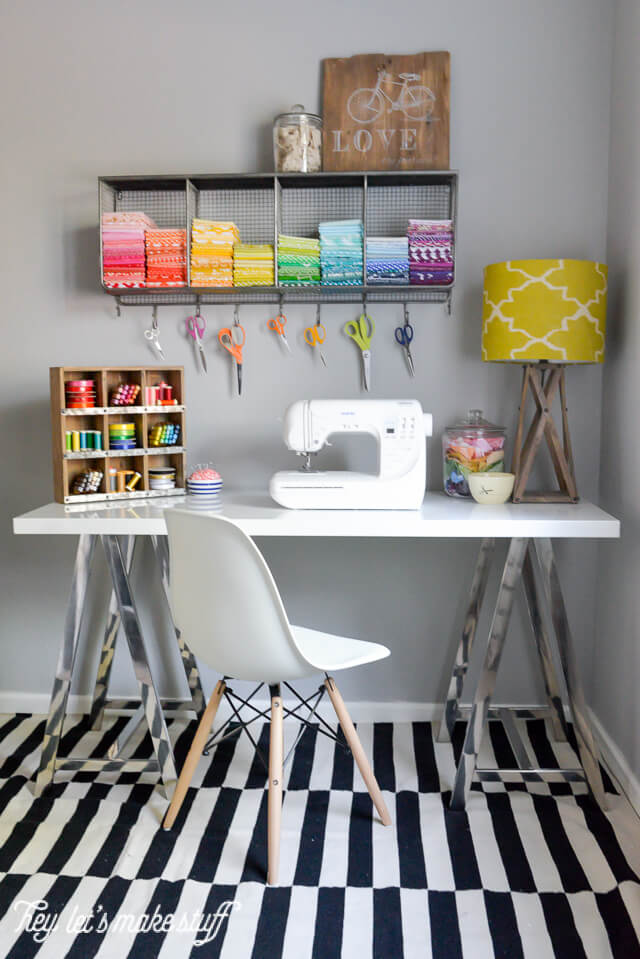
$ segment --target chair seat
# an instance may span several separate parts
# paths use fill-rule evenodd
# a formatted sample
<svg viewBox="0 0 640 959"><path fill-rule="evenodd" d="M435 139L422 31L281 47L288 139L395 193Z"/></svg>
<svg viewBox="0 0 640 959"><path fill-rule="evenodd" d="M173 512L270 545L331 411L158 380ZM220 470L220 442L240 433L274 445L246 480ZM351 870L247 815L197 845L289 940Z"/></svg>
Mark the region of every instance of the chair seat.
<svg viewBox="0 0 640 959"><path fill-rule="evenodd" d="M305 627L290 625L301 654L314 669L329 672L374 662L390 656L390 650L381 644L335 635Z"/></svg>

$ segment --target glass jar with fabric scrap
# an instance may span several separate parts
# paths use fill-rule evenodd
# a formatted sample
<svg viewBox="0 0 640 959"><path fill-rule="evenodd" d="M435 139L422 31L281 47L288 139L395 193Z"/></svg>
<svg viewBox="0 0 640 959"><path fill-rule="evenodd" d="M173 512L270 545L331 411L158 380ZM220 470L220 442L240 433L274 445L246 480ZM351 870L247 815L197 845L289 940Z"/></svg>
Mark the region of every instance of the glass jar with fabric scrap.
<svg viewBox="0 0 640 959"><path fill-rule="evenodd" d="M273 140L275 168L277 172L293 172L312 173L321 171L322 161L321 153L322 143L322 117L306 112L303 105L295 104L289 112L280 115L275 118L273 128Z"/></svg>
<svg viewBox="0 0 640 959"><path fill-rule="evenodd" d="M482 410L469 410L468 418L446 428L443 434L443 472L444 490L449 496L464 497L471 497L467 477L472 473L495 471L503 471L504 465L506 430L482 418Z"/></svg>

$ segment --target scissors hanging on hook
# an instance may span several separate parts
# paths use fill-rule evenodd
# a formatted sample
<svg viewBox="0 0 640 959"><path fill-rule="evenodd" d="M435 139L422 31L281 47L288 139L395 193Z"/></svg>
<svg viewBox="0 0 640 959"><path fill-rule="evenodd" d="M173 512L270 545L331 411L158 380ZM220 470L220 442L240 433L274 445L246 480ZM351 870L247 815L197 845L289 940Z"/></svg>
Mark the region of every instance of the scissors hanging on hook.
<svg viewBox="0 0 640 959"><path fill-rule="evenodd" d="M165 360L165 357L159 341L159 329L157 317L157 306L153 306L152 313L152 327L144 331L145 338L150 341L151 345L155 347L162 359Z"/></svg>
<svg viewBox="0 0 640 959"><path fill-rule="evenodd" d="M287 322L287 318L282 311L282 304L281 302L279 313L275 318L269 319L267 325L269 330L276 332L281 339L281 341L290 354L292 352L287 340L285 332L285 327Z"/></svg>
<svg viewBox="0 0 640 959"><path fill-rule="evenodd" d="M371 360L371 352L370 350L371 340L375 332L375 323L367 313L363 312L357 321L348 321L344 327L344 331L356 344L360 349L362 353L363 380L365 390L369 392L371 380L370 368Z"/></svg>
<svg viewBox="0 0 640 959"><path fill-rule="evenodd" d="M195 345L197 347L196 354L196 364L198 352L205 374L207 371L207 363L202 341L203 336L206 329L206 322L200 312L200 307L198 303L195 315L187 318L185 322L188 335L192 337Z"/></svg>
<svg viewBox="0 0 640 959"><path fill-rule="evenodd" d="M245 332L243 327L239 323L237 304L234 309L234 322L232 328L224 328L219 331L218 338L220 343L230 354L234 359L236 363L238 390L239 397L242 391L242 378L243 348L245 340Z"/></svg>
<svg viewBox="0 0 640 959"><path fill-rule="evenodd" d="M321 322L320 313L320 304L317 304L316 311L316 321L315 326L310 326L304 329L304 340L313 348L317 347L322 363L326 367L327 363L320 347L324 342L326 338L326 330Z"/></svg>
<svg viewBox="0 0 640 959"><path fill-rule="evenodd" d="M404 325L395 328L395 339L404 349L408 367L411 376L415 377L415 369L410 347L412 341L414 336L414 330L409 320L409 311L407 305L404 303Z"/></svg>

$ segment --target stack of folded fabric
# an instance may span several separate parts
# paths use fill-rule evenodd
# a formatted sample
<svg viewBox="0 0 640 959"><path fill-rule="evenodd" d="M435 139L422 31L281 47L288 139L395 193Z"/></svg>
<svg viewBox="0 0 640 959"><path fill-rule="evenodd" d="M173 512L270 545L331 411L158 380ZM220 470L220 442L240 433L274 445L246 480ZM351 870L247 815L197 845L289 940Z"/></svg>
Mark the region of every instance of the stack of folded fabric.
<svg viewBox="0 0 640 959"><path fill-rule="evenodd" d="M191 267L191 285L195 287L216 286L229 287L233 286L233 247L240 239L238 229L234 223L199 219L192 219Z"/></svg>
<svg viewBox="0 0 640 959"><path fill-rule="evenodd" d="M361 285L363 281L363 225L361 220L344 220L319 223L321 259L322 283L328 285Z"/></svg>
<svg viewBox="0 0 640 959"><path fill-rule="evenodd" d="M410 283L421 285L447 285L453 282L454 263L453 256L453 233L451 220L424 220L410 219L408 228Z"/></svg>
<svg viewBox="0 0 640 959"><path fill-rule="evenodd" d="M101 232L103 267L103 283L107 288L137 288L146 286L145 265L145 231L156 227L155 223L141 211L102 213Z"/></svg>
<svg viewBox="0 0 640 959"><path fill-rule="evenodd" d="M366 244L367 263L366 270L368 284L387 284L406 285L409 281L409 266L408 239L404 237L367 237Z"/></svg>
<svg viewBox="0 0 640 959"><path fill-rule="evenodd" d="M274 272L274 249L272 244L249 244L237 243L234 248L233 261L233 284L240 287L268 285L273 286L275 281Z"/></svg>
<svg viewBox="0 0 640 959"><path fill-rule="evenodd" d="M145 231L145 240L147 269L146 278L148 287L181 287L186 285L186 230L176 229L154 229Z"/></svg>
<svg viewBox="0 0 640 959"><path fill-rule="evenodd" d="M279 284L283 286L292 286L315 285L319 284L321 279L320 266L320 241L313 238L291 236L280 234L278 238L278 266Z"/></svg>

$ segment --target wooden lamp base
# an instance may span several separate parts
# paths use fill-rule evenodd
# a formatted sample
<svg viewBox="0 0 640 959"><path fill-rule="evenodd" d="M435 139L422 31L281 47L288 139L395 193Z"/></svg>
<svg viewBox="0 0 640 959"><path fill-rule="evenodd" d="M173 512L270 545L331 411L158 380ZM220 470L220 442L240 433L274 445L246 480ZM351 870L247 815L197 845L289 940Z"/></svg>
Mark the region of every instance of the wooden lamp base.
<svg viewBox="0 0 640 959"><path fill-rule="evenodd" d="M565 364L537 362L524 364L518 423L511 470L515 475L513 503L539 502L544 503L560 502L575 503L579 500L575 478L569 430L565 386ZM543 439L546 441L559 485L559 491L525 492L526 484ZM537 408L523 444L526 399L529 390L533 396ZM553 401L559 389L562 420L562 442L552 417Z"/></svg>

